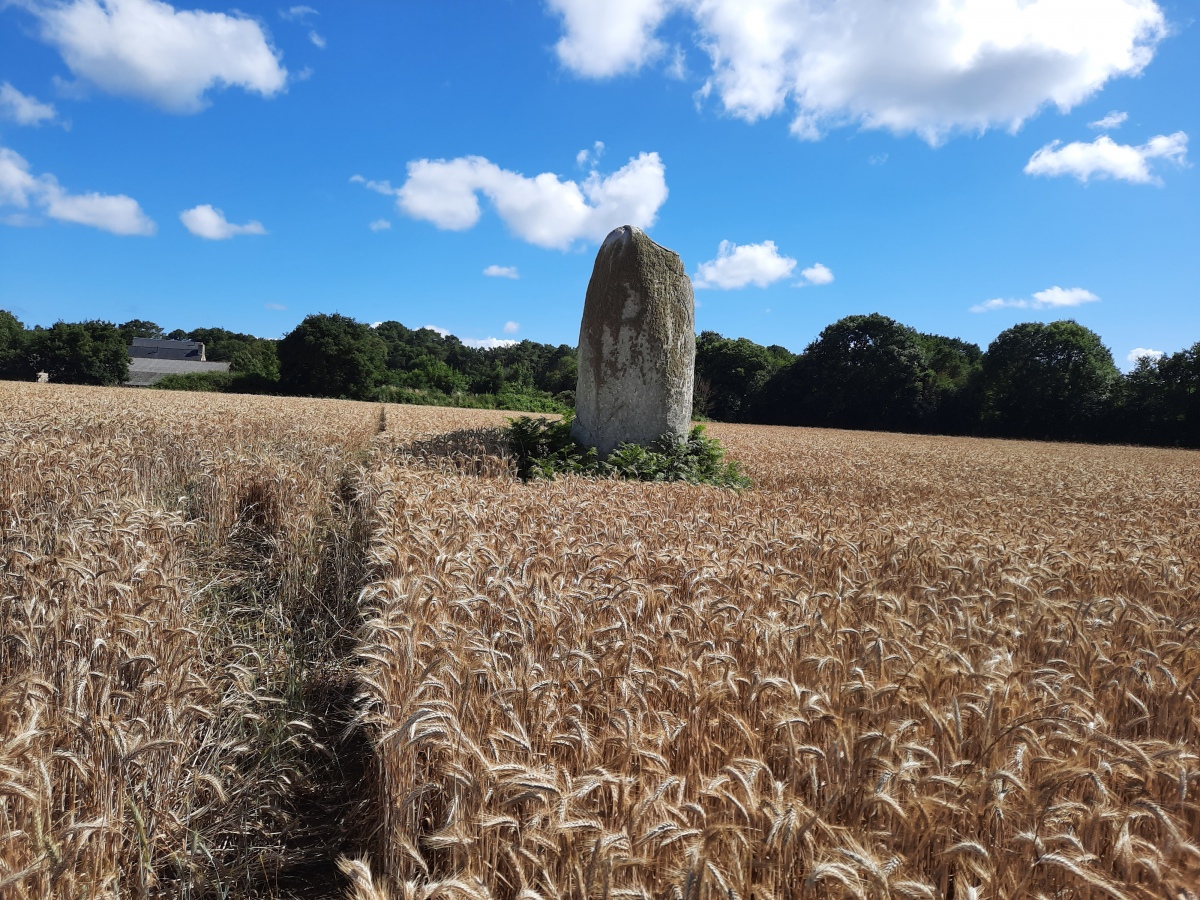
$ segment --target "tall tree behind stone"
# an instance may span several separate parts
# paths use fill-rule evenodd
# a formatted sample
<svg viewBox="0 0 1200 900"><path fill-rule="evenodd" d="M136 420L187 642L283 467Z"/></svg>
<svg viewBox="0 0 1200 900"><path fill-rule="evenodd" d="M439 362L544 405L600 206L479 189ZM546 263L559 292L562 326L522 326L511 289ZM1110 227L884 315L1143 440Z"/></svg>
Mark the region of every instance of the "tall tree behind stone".
<svg viewBox="0 0 1200 900"><path fill-rule="evenodd" d="M575 439L607 456L621 441L645 445L665 435L685 439L690 427L695 361L694 300L691 284L679 255L654 243L643 231L630 225L612 230L599 250L587 291L580 333L575 421L571 432Z"/></svg>

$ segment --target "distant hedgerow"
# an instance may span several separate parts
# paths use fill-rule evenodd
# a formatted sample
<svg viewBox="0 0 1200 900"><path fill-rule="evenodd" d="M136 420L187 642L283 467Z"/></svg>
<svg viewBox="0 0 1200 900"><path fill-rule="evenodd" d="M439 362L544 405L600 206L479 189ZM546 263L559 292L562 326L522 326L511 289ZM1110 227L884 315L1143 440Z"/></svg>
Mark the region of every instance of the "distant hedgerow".
<svg viewBox="0 0 1200 900"><path fill-rule="evenodd" d="M703 425L695 425L684 442L667 436L661 437L645 447L623 442L605 459L600 459L595 448L585 448L571 437L572 416L565 416L558 420L524 417L509 420L506 435L517 464L519 478L523 480L552 479L558 474L577 474L655 482L683 482L737 489L750 488L751 480L742 473L737 462L725 462L725 452L718 440L705 435Z"/></svg>

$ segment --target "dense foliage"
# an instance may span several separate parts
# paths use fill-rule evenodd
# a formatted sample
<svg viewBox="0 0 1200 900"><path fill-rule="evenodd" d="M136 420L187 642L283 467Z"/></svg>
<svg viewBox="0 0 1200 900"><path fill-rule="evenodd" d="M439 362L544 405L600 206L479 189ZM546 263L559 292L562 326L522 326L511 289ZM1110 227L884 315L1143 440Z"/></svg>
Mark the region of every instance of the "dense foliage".
<svg viewBox="0 0 1200 900"><path fill-rule="evenodd" d="M1200 448L1200 344L1157 360L1145 359L1123 376L1097 333L1073 321L1017 324L1003 332L986 348L952 337L923 333L877 313L845 317L827 327L801 354L705 330L697 338L694 416L719 421L1060 440L1106 441ZM526 340L492 348L473 347L444 332L387 321L370 326L338 314L313 314L278 342L214 327L166 332L149 321L62 323L28 330L11 314L0 310L0 378L29 379L42 369L56 382L117 385L125 380L124 346L135 336L203 341L209 361L229 361L231 371L168 377L156 385L163 389L300 395L561 414L573 410L578 357L573 347Z"/></svg>
<svg viewBox="0 0 1200 900"><path fill-rule="evenodd" d="M371 398L384 379L385 372L386 346L369 326L339 314L327 315L309 315L291 332L279 342L280 385L287 393L311 396L365 400Z"/></svg>
<svg viewBox="0 0 1200 900"><path fill-rule="evenodd" d="M705 435L703 425L694 425L687 439L682 442L665 436L647 446L622 443L605 459L599 458L594 448L586 448L577 443L571 435L572 417L568 415L558 420L524 417L512 420L506 431L509 446L515 458L518 476L523 480L552 479L558 474L584 474L603 478L616 477L628 480L659 482L684 482L730 488L746 488L751 486L750 480L742 474L737 462L725 462L725 452L718 441Z"/></svg>
<svg viewBox="0 0 1200 900"><path fill-rule="evenodd" d="M24 368L29 371L45 371L53 381L80 384L114 386L127 381L129 360L127 343L118 328L109 322L94 320L78 323L59 322L47 329L38 328L24 336Z"/></svg>

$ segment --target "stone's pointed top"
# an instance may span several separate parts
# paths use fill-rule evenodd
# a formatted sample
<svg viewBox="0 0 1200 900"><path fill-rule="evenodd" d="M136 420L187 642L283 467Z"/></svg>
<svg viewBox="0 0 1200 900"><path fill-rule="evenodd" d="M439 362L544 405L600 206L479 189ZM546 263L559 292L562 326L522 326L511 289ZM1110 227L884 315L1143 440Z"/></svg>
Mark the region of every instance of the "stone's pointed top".
<svg viewBox="0 0 1200 900"><path fill-rule="evenodd" d="M628 242L637 234L645 234L638 226L626 225L613 229L607 236L601 246L601 250L607 249L613 244L617 243L624 244Z"/></svg>
<svg viewBox="0 0 1200 900"><path fill-rule="evenodd" d="M640 243L643 247L647 245L664 251L677 259L678 255L654 241L644 230L637 226L625 225L614 229L607 235L598 252L597 259L606 252L618 248L623 252L626 247Z"/></svg>

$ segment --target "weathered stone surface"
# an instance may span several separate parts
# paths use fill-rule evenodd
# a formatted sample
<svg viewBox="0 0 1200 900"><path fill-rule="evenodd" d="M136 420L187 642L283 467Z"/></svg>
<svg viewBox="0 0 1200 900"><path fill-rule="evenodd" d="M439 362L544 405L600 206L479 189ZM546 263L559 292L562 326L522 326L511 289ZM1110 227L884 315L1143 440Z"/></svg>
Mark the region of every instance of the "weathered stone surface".
<svg viewBox="0 0 1200 900"><path fill-rule="evenodd" d="M695 358L694 301L691 284L679 255L654 243L643 231L631 225L612 230L598 252L586 296L580 334L575 419L571 434L582 443L596 448L603 457L623 441L645 445L666 434L685 440L690 427Z"/></svg>

